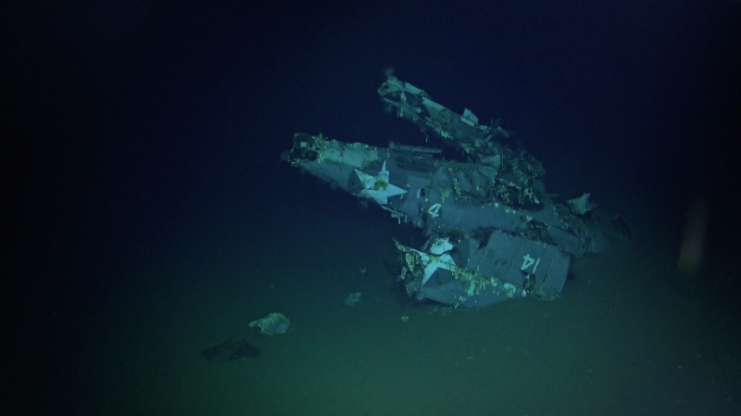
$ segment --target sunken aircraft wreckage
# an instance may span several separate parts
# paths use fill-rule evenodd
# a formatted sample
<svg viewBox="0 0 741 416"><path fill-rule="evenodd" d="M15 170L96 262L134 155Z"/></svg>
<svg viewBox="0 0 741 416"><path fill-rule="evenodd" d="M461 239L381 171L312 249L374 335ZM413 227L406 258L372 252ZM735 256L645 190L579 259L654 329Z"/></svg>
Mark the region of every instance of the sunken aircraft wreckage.
<svg viewBox="0 0 741 416"><path fill-rule="evenodd" d="M441 149L393 144L386 148L330 140L320 135L295 133L293 147L281 155L285 161L355 196L373 201L400 222L406 222L423 229L429 240L420 247L410 247L396 242L403 263L400 278L410 296L468 308L481 308L501 301L529 296L552 299L559 295L567 278L571 258L601 251L623 225L619 218L598 214L586 194L562 204L554 203L545 192L543 167L532 155L511 145L510 133L494 122L484 126L468 108L460 115L433 101L424 91L387 73L387 79L377 91L387 108L420 127L424 134L434 136L465 153L466 161L443 160Z"/></svg>

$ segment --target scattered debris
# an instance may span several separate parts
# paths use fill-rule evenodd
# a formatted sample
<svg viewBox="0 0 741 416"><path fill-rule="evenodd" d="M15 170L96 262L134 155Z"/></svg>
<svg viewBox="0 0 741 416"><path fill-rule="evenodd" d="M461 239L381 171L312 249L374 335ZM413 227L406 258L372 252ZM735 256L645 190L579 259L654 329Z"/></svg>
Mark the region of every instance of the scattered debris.
<svg viewBox="0 0 741 416"><path fill-rule="evenodd" d="M355 307L360 302L362 294L361 292L355 292L347 295L345 299L342 302L343 305L351 307Z"/></svg>
<svg viewBox="0 0 741 416"><path fill-rule="evenodd" d="M283 314L277 313L271 313L263 318L254 321L249 324L250 327L258 327L261 333L268 335L284 334L290 328L290 321Z"/></svg>

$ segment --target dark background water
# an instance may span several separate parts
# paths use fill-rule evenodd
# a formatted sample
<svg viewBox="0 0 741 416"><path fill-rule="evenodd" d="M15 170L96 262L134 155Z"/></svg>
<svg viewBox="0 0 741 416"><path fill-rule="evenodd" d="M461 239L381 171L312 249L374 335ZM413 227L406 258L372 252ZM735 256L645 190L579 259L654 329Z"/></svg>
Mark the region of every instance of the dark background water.
<svg viewBox="0 0 741 416"><path fill-rule="evenodd" d="M435 100L457 112L469 107L481 120L498 119L545 166L547 189L567 199L589 191L608 212L619 213L637 229L632 245L575 264L576 282L567 284L564 299L554 303L529 303L458 316L447 332L471 337L463 345L486 345L487 340L473 337L483 327L499 328L500 319L528 319L505 336L509 351L523 351L555 327L540 368L547 373L508 367L512 384L525 389L552 373L554 385L579 387L537 408L545 415L606 409L637 414L671 407L694 414L703 407L727 415L739 410L738 353L737 325L738 173L735 148L741 132L737 109L741 93L741 3L730 1L625 1L437 2L351 3L139 1L135 2L30 2L6 8L4 98L5 256L3 277L8 289L6 339L11 385L24 393L17 404L39 404L40 412L183 414L182 407L156 398L166 394L202 398L199 414L294 414L305 405L300 397L325 397L335 384L309 392L286 392L269 374L292 381L318 373L306 364L312 361L340 386L360 369L340 369L334 349L356 355L359 365L395 369L429 346L443 364L415 363L406 373L420 376L387 391L377 387L390 373L374 374L379 404L358 404L375 395L364 386L353 395L312 403L311 413L342 413L413 414L432 412L417 402L472 403L471 414L489 414L488 399L516 413L527 401L467 392L489 385L506 392L508 377L467 376L451 364L477 354L452 354L461 343L422 325L404 348L363 351L366 341L347 341L376 328L370 339L385 345L408 334L398 328L399 314L444 318L433 305L406 306L392 277L394 258L392 238L416 238L413 231L395 226L380 209L368 208L300 173L279 159L295 132L321 133L334 139L385 146L391 141L424 146L424 137L415 127L384 112L376 93L389 66L399 78L426 90ZM242 394L211 401L201 385L180 386L176 379L218 380L232 386L235 379L188 366L188 354L236 335L256 336L245 329L249 321L277 309L293 312L292 321L313 310L293 334L314 333L286 346L261 344L260 375ZM626 351L622 341L635 348L637 370L612 375L623 387L596 386L573 375L561 357L590 357L607 368L621 359L597 351ZM674 269L688 212L701 205L707 225L704 263L693 276L680 276ZM703 345L686 354L720 354L723 358L697 365L715 377L693 374L686 384L670 384L671 357L662 372L652 371L642 352L668 357L689 339ZM384 395L447 375L466 386L460 397L424 396L441 385L389 401ZM374 300L361 320L327 324L347 310L335 309L347 292L367 291ZM261 405L232 408L225 404L260 391ZM595 332L606 328L601 348L585 347ZM532 321L551 313L564 315L559 325ZM667 386L653 402L646 393L653 382ZM136 368L188 368L187 376ZM625 319L610 320L604 305L623 309ZM275 364L304 353L308 358L292 367ZM656 341L648 321L672 334ZM572 339L573 321L582 318L586 329ZM152 398L123 405L117 398L148 395ZM523 352L507 363L533 364ZM130 385L98 383L127 376ZM589 408L569 407L590 396ZM280 389L283 400L267 400ZM577 283L599 281L596 289ZM440 414L466 410L452 406ZM677 406L676 397L693 402Z"/></svg>

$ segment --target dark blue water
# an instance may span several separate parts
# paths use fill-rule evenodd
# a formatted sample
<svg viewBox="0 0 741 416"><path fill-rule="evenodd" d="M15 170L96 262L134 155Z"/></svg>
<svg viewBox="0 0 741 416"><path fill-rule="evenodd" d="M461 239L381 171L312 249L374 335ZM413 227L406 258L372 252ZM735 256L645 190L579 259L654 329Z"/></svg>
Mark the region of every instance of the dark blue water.
<svg viewBox="0 0 741 416"><path fill-rule="evenodd" d="M741 93L741 3L732 1L631 1L427 2L353 3L140 1L120 3L36 1L10 7L5 15L4 136L4 292L8 294L5 339L13 405L25 408L21 414L444 414L658 414L739 414L741 400L737 294L738 170L734 144L741 136L737 108ZM589 191L604 210L620 215L637 230L631 244L578 265L561 301L494 307L477 315L450 315L434 305L409 303L392 277L397 261L392 238L422 243L416 232L301 173L279 159L295 132L320 133L333 139L384 146L391 142L425 146L425 138L415 127L384 112L376 93L387 67L456 112L469 108L483 121L496 118L545 168L548 191L570 198ZM246 338L263 352L257 360L238 360L222 368L203 367L198 351L231 338ZM675 266L689 214L702 205L702 263L691 275L678 273ZM246 324L271 312L285 312L293 324L286 337L259 338ZM400 328L400 316L449 319ZM340 305L347 293L363 292L363 305L350 309ZM490 347L480 328L496 328L497 347ZM560 323L534 322L550 313L562 317ZM589 379L590 364L602 371L597 381ZM459 388L446 396L446 376ZM479 359L479 372L460 368ZM695 366L686 378L673 372Z"/></svg>

